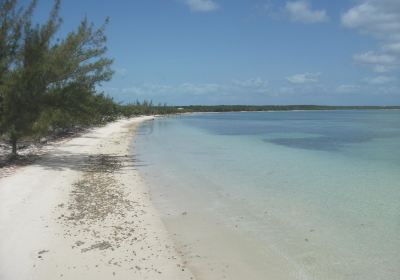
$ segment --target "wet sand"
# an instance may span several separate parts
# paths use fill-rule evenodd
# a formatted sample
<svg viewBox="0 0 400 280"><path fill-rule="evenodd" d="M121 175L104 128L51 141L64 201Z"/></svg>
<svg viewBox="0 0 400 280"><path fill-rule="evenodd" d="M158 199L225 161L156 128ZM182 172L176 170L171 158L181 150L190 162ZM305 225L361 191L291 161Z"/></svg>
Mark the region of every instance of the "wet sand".
<svg viewBox="0 0 400 280"><path fill-rule="evenodd" d="M157 212L151 202L148 190L136 169L139 163L129 153L129 147L139 122L151 120L153 117L140 117L127 120L122 120L94 129L79 137L49 147L45 154L32 165L26 166L0 176L0 279L131 279L194 279L177 252Z"/></svg>

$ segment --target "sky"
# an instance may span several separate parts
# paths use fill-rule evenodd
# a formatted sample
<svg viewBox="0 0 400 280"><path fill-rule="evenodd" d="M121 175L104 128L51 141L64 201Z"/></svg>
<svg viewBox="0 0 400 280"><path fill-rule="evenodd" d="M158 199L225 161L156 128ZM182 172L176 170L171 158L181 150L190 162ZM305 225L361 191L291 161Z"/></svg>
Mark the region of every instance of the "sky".
<svg viewBox="0 0 400 280"><path fill-rule="evenodd" d="M158 103L166 103L172 105L205 104L310 104L333 105L400 105L400 0L167 0L121 0L117 1L101 0L63 0L60 13L64 20L61 34L76 28L80 20L85 16L97 26L101 25L107 16L111 19L106 31L108 51L107 55L114 59L113 68L115 72L113 79L101 85L100 89L120 103L146 99ZM52 4L50 0L40 0L35 15L37 21L45 19Z"/></svg>

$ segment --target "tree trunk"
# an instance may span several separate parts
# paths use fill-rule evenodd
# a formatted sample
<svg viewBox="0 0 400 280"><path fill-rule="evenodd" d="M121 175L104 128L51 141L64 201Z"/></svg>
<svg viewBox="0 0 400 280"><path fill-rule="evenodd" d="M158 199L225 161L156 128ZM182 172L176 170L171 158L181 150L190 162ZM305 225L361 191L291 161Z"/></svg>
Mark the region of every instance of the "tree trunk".
<svg viewBox="0 0 400 280"><path fill-rule="evenodd" d="M17 139L13 139L11 140L12 150L12 155L13 157L17 156Z"/></svg>

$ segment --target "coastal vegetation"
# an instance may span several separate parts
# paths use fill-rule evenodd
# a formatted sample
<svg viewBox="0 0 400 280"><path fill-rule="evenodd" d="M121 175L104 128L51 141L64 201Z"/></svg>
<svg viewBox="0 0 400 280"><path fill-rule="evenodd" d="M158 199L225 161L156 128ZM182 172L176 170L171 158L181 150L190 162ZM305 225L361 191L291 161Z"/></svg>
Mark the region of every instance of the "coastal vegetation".
<svg viewBox="0 0 400 280"><path fill-rule="evenodd" d="M265 111L290 110L324 110L347 109L392 109L400 107L354 106L346 106L286 105L282 106L270 105L259 106L253 105L227 105L205 106L200 105L184 106L169 106L165 104L154 105L150 100L138 101L128 104L120 104L99 90L102 83L111 79L113 74L111 67L113 60L106 56L107 51L105 31L108 19L99 27L95 27L87 18L83 18L77 28L62 36L59 31L63 21L59 14L61 1L55 0L53 7L46 21L42 23L34 23L33 16L37 0L33 0L25 7L21 8L17 0L0 0L0 135L2 142L10 143L12 157L17 155L18 143L22 140L36 141L42 137L50 135L54 137L95 125L103 124L121 117L130 117L138 115L154 115L199 112Z"/></svg>
<svg viewBox="0 0 400 280"><path fill-rule="evenodd" d="M62 19L59 15L61 0L55 0L53 7L46 21L42 23L36 23L32 20L37 0L33 0L25 7L21 8L17 0L0 0L0 132L1 140L11 145L12 157L17 155L18 142L22 140L37 140L44 136L53 135L57 136L66 132L114 120L119 117L148 114L163 114L175 112L177 109L163 105L154 106L151 101L137 102L133 104L123 105L119 104L99 90L99 86L104 82L110 80L113 74L111 67L113 60L106 56L107 49L105 31L108 19L97 29L87 18L83 18L77 28L62 36L59 31L62 24Z"/></svg>
<svg viewBox="0 0 400 280"><path fill-rule="evenodd" d="M110 66L113 61L105 56L106 48L106 39L104 32L107 21L99 28L95 28L86 18L82 19L77 29L70 32L62 38L58 37L62 20L59 15L60 5L60 0L56 0L48 18L44 23L35 24L32 19L36 1L32 1L27 7L20 9L16 0L1 0L0 6L0 134L9 141L12 147L12 154L16 154L18 141L23 138L47 133L79 124L85 124L103 120L103 115L113 115L116 106L111 99L96 93L96 88L101 82L109 80L113 74Z"/></svg>
<svg viewBox="0 0 400 280"><path fill-rule="evenodd" d="M187 112L232 112L249 111L247 112L256 111L283 111L306 110L363 110L386 109L400 109L400 106L334 106L312 105L218 105L212 106L194 105L189 106L183 106L176 109Z"/></svg>

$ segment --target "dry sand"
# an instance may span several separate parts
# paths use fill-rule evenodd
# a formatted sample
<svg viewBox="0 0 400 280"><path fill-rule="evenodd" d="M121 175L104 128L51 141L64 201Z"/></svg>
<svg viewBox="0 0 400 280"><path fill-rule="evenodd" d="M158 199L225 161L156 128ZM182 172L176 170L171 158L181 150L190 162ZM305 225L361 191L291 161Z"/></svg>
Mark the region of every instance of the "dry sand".
<svg viewBox="0 0 400 280"><path fill-rule="evenodd" d="M0 279L24 280L29 279L97 279L193 279L193 275L188 270L177 253L159 216L151 202L147 188L135 168L138 163L129 154L129 147L136 128L141 121L150 120L151 116L122 120L97 128L81 136L52 146L43 157L31 165L20 168L10 173L0 169L0 206Z"/></svg>

